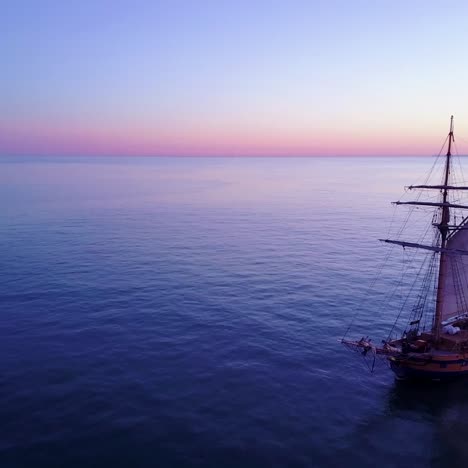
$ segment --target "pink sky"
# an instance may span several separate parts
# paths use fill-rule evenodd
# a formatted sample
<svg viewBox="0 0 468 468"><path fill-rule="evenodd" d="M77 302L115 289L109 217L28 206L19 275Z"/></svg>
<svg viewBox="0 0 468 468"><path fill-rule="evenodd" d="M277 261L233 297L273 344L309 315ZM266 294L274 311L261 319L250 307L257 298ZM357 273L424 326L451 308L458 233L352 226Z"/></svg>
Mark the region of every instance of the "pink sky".
<svg viewBox="0 0 468 468"><path fill-rule="evenodd" d="M152 2L145 0L134 2L49 2L32 2L27 10L11 1L0 21L6 40L0 42L0 64L2 71L0 91L0 155L174 155L201 156L429 155L437 153L447 133L450 115L454 113L457 144L461 153L468 153L468 112L466 108L468 63L462 59L466 56L468 3L454 0L448 9L443 2L425 0L381 2L317 1L274 2L265 0Z"/></svg>
<svg viewBox="0 0 468 468"><path fill-rule="evenodd" d="M413 133L403 128L373 128L370 124L361 128L340 126L336 129L328 128L313 129L297 128L252 128L247 125L227 126L222 124L208 123L180 128L154 128L135 125L122 128L116 126L109 128L97 124L70 126L64 122L53 124L10 125L3 123L0 128L0 143L1 153L15 155L71 155L104 156L108 155L129 156L135 155L146 156L334 156L351 155L374 156L405 155L432 155L437 153L447 133L446 125L441 125L440 131L429 134L421 128L415 128ZM457 145L463 149L468 147L462 140Z"/></svg>

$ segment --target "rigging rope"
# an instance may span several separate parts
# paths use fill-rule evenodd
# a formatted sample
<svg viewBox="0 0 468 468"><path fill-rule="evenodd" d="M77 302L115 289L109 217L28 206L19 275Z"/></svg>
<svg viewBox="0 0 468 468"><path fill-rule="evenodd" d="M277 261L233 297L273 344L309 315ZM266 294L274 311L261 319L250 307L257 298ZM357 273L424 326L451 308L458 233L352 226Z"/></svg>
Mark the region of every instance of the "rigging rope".
<svg viewBox="0 0 468 468"><path fill-rule="evenodd" d="M388 250L383 262L377 273L374 277L366 291L362 300L359 304L355 306L355 312L344 334L342 340L346 337L354 324L357 317L362 307L364 300L370 295L381 276L382 272L387 265L395 246L393 244ZM403 263L402 273L396 287L393 292L383 299L381 305L377 308L381 310L384 304L388 305L401 285L405 275L411 266L411 262L417 254L416 250L412 255L408 254L408 261ZM390 337L412 292L417 279L418 279L423 268L427 261L426 257L408 293L389 334ZM431 177L438 164L440 157L449 137L447 135L429 171L421 184L426 185ZM399 239L405 229L412 214L417 207L412 206L408 211L403 223L396 233L396 238ZM396 206L395 206L388 231L389 237L393 224L395 220ZM424 239L432 226L428 226L421 237L420 243ZM416 197L418 202L424 192L420 191ZM428 287L429 289L431 275L428 273L427 278ZM424 300L424 305L426 304L426 300ZM431 257L435 258L435 254ZM399 198L400 202L402 197Z"/></svg>
<svg viewBox="0 0 468 468"><path fill-rule="evenodd" d="M426 256L426 257L421 266L417 274L416 275L411 287L402 304L396 319L388 335L387 340L388 342L391 338L391 336L400 318L403 311L404 310L413 290L424 267L429 256Z"/></svg>

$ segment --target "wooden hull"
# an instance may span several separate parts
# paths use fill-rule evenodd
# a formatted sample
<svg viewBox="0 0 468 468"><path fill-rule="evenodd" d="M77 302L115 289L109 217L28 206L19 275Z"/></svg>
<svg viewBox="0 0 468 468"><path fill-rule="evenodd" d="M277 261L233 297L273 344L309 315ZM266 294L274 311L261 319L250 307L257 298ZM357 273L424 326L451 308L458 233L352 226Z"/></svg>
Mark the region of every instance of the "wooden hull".
<svg viewBox="0 0 468 468"><path fill-rule="evenodd" d="M420 379L445 380L468 376L468 354L451 353L447 353L431 355L423 355L411 354L407 356L395 356L389 357L390 367L397 377L401 379Z"/></svg>

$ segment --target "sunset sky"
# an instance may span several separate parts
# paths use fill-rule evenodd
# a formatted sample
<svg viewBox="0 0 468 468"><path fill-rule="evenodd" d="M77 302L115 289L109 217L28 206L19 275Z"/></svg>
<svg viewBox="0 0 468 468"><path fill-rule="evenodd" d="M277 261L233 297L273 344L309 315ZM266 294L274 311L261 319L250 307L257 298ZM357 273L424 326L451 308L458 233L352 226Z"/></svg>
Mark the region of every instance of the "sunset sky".
<svg viewBox="0 0 468 468"><path fill-rule="evenodd" d="M468 1L393 1L232 0L34 1L8 0L2 3L0 54L0 155L140 155L235 156L392 155L420 155L437 153L448 129L450 115L454 113L458 150L468 154Z"/></svg>

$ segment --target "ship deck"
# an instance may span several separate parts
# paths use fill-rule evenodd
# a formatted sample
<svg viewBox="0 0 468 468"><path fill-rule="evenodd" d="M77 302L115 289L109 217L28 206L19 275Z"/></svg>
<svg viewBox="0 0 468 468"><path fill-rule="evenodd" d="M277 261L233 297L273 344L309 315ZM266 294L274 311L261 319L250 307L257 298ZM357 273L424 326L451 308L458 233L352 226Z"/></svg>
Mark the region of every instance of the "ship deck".
<svg viewBox="0 0 468 468"><path fill-rule="evenodd" d="M440 337L440 341L436 349L431 346L431 353L435 353L439 354L439 352L443 353L449 351L453 352L458 351L463 351L468 352L468 330L460 330L460 332L454 335L451 335L443 333ZM422 333L419 338L429 343L433 342L433 335L430 333ZM396 340L391 343L396 346L401 346L401 340Z"/></svg>
<svg viewBox="0 0 468 468"><path fill-rule="evenodd" d="M443 334L441 337L441 344L443 345L445 344L449 346L452 345L452 346L459 345L464 343L468 343L468 330L460 330L460 332L454 335Z"/></svg>

